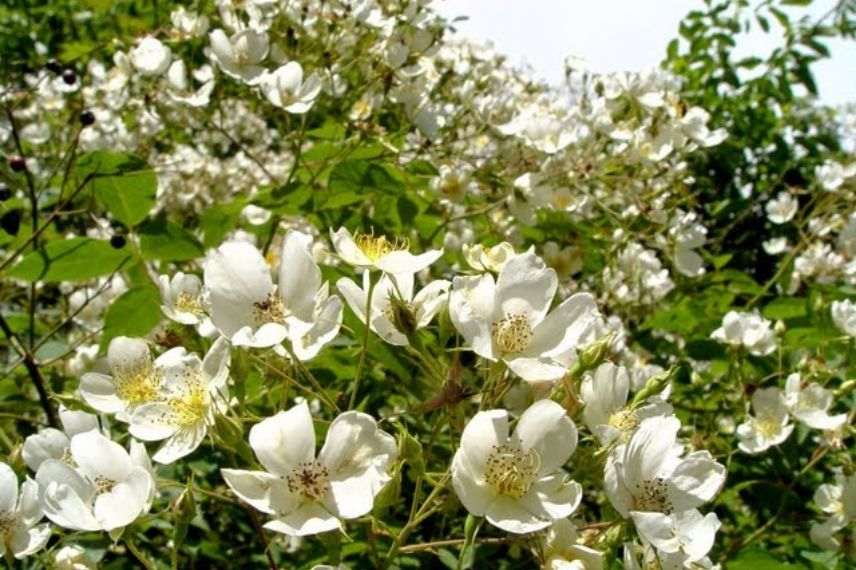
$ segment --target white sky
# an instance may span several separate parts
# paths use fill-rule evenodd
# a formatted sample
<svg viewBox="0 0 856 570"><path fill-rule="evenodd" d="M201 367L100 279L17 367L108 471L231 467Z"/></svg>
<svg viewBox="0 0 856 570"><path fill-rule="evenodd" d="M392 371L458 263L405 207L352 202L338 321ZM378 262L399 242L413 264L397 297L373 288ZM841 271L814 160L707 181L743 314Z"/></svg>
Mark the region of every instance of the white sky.
<svg viewBox="0 0 856 570"><path fill-rule="evenodd" d="M699 0L437 0L434 5L438 11L448 17L469 16L469 20L456 23L459 32L475 39L492 41L498 52L508 55L514 63L529 63L539 77L553 83L561 82L564 57L573 55L583 59L588 69L597 72L605 72L625 70L638 71L655 67L663 59L668 42L677 35L678 24L686 13L703 5ZM828 44L833 58L814 65L814 71L822 102L834 104L856 101L856 42L837 42ZM773 37L759 33L737 39L741 54L766 54L775 44ZM815 0L809 8L791 9L791 13L822 15L834 4L834 0ZM771 21L772 35L777 25Z"/></svg>

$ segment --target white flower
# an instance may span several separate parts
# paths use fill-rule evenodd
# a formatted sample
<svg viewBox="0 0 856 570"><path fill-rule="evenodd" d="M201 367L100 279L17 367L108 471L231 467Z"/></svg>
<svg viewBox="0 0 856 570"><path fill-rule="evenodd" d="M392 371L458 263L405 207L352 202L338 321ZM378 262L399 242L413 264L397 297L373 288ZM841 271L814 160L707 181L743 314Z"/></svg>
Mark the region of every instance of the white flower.
<svg viewBox="0 0 856 570"><path fill-rule="evenodd" d="M265 72L259 83L259 88L266 98L274 105L284 109L290 113L299 114L306 113L312 106L322 87L319 76L313 73L304 82L303 77L303 69L299 63L291 61L272 72Z"/></svg>
<svg viewBox="0 0 856 570"><path fill-rule="evenodd" d="M778 237L765 240L762 244L765 252L770 256L778 255L786 251L789 247L787 238L783 237Z"/></svg>
<svg viewBox="0 0 856 570"><path fill-rule="evenodd" d="M486 247L480 244L471 245L465 245L462 247L463 255L469 266L478 271L483 272L490 271L496 273L500 272L507 261L512 258L515 254L513 247L509 242L502 242L490 247Z"/></svg>
<svg viewBox="0 0 856 570"><path fill-rule="evenodd" d="M707 229L698 220L698 215L693 212L688 212L678 209L670 223L669 234L675 242L674 259L675 267L680 273L689 277L695 277L705 274L703 258L695 250L706 243Z"/></svg>
<svg viewBox="0 0 856 570"><path fill-rule="evenodd" d="M353 519L371 512L374 497L389 480L388 469L398 454L395 439L377 427L376 421L369 415L354 411L342 413L330 424L324 445L316 458L315 432L308 406L302 403L262 421L251 428L249 442L265 471L221 469L224 479L235 494L258 510L273 515L274 519L264 525L267 529L293 536L304 536L341 528L340 519Z"/></svg>
<svg viewBox="0 0 856 570"><path fill-rule="evenodd" d="M582 490L579 484L571 480L562 468L576 449L577 433L575 425L560 405L550 400L540 400L532 405L521 415L513 434L509 435L509 416L506 410L496 409L477 413L466 426L452 464L452 481L456 494L470 513L477 516L485 516L490 523L506 531L519 534L537 531L547 527L554 521L568 516L575 511L582 497Z"/></svg>
<svg viewBox="0 0 856 570"><path fill-rule="evenodd" d="M784 396L778 388L772 387L758 390L752 395L752 409L755 416L749 416L747 420L738 426L737 435L740 440L738 446L742 451L752 454L760 453L772 446L779 445L787 439L793 430L794 425L789 423L788 407Z"/></svg>
<svg viewBox="0 0 856 570"><path fill-rule="evenodd" d="M125 337L116 337L110 343L107 353L107 361L111 374L92 372L83 375L79 388L81 395L87 403L99 412L117 414L117 418L127 422L127 412L140 405L154 401L157 397L162 375L160 369L163 356L153 361L148 345L144 340Z"/></svg>
<svg viewBox="0 0 856 570"><path fill-rule="evenodd" d="M22 559L42 549L48 541L51 532L49 524L37 524L44 516L38 501L38 488L36 483L28 478L21 484L19 493L18 479L14 472L6 463L0 462L0 558L9 553L17 559Z"/></svg>
<svg viewBox="0 0 856 570"><path fill-rule="evenodd" d="M684 133L696 142L703 147L710 147L718 145L727 138L727 132L724 128L719 128L712 131L708 128L707 124L710 118L709 113L700 107L691 107L686 113L681 120L681 126Z"/></svg>
<svg viewBox="0 0 856 570"><path fill-rule="evenodd" d="M686 568L690 563L703 559L713 546L716 533L721 525L716 513L701 514L696 508L671 514L647 512L632 512L632 518L642 540L656 548L664 568Z"/></svg>
<svg viewBox="0 0 856 570"><path fill-rule="evenodd" d="M301 361L311 359L338 334L342 317L341 299L329 293L329 285L322 281L321 271L312 255L312 237L292 229L284 238L278 271L278 284L274 285L270 269L260 251L245 241L229 241L210 253L203 265L205 287L208 292L213 325L236 346L272 347L289 338L294 352Z"/></svg>
<svg viewBox="0 0 856 570"><path fill-rule="evenodd" d="M827 160L823 165L816 167L815 174L818 181L824 190L831 192L838 190L844 183L847 178L854 176L856 168L856 165L852 165L846 168L839 163Z"/></svg>
<svg viewBox="0 0 856 570"><path fill-rule="evenodd" d="M768 219L775 224L783 224L792 220L798 210L798 201L790 194L786 192L780 192L777 197L768 201L765 207Z"/></svg>
<svg viewBox="0 0 856 570"><path fill-rule="evenodd" d="M238 32L230 37L221 29L216 29L209 33L210 48L209 57L216 62L222 71L233 78L241 80L250 85L259 84L266 70L258 64L268 55L269 41L266 33L248 28Z"/></svg>
<svg viewBox="0 0 856 570"><path fill-rule="evenodd" d="M241 212L241 217L246 220L250 224L256 226L262 225L268 222L272 218L272 213L270 210L251 204L249 204L243 208Z"/></svg>
<svg viewBox="0 0 856 570"><path fill-rule="evenodd" d="M206 305L202 289L202 282L197 275L183 273L179 271L171 278L167 275L159 275L158 280L162 301L161 309L168 318L179 323L190 325L200 324L206 317Z"/></svg>
<svg viewBox="0 0 856 570"><path fill-rule="evenodd" d="M845 476L839 473L836 477L835 484L824 484L819 486L814 495L814 501L821 510L830 516L822 523L813 523L809 533L812 541L822 548L829 550L839 549L840 541L832 535L848 526L851 522L856 521L856 474Z"/></svg>
<svg viewBox="0 0 856 570"><path fill-rule="evenodd" d="M833 403L833 393L816 383L812 383L805 387L801 387L801 378L799 373L793 373L788 376L786 381L785 396L786 403L792 415L811 428L823 430L834 430L844 425L848 414L842 413L831 417L828 411Z"/></svg>
<svg viewBox="0 0 856 570"><path fill-rule="evenodd" d="M183 7L179 7L170 14L170 19L174 29L181 39L188 39L201 36L206 33L209 27L209 21L207 17L187 10Z"/></svg>
<svg viewBox="0 0 856 570"><path fill-rule="evenodd" d="M667 514L693 509L711 500L719 491L725 479L725 468L714 460L708 451L695 451L681 458L685 447L677 442L677 433L681 425L677 418L670 416L645 418L627 443L618 447L608 456L604 476L606 493L616 510L625 518L636 512L651 512Z"/></svg>
<svg viewBox="0 0 856 570"><path fill-rule="evenodd" d="M719 342L734 346L743 346L752 354L758 356L769 355L777 349L777 341L770 321L762 317L756 312L745 312L729 311L723 318L722 326L717 329L711 334L711 338Z"/></svg>
<svg viewBox="0 0 856 570"><path fill-rule="evenodd" d="M50 427L42 429L37 433L27 437L22 448L22 456L26 464L35 473L41 464L48 459L65 460L69 453L70 438L75 435L100 428L96 416L82 411L73 411L62 407L59 411L59 416L63 431Z"/></svg>
<svg viewBox="0 0 856 570"><path fill-rule="evenodd" d="M831 306L831 315L834 323L841 331L850 336L856 338L856 303L848 299L841 301L834 301Z"/></svg>
<svg viewBox="0 0 856 570"><path fill-rule="evenodd" d="M167 94L173 101L193 107L199 108L207 106L210 101L210 96L214 88L215 84L213 76L202 82L198 89L194 91L188 77L186 66L182 59L177 59L170 66L166 74L168 88ZM208 69L210 75L210 66L206 66ZM199 75L194 72L194 76Z"/></svg>
<svg viewBox="0 0 856 570"><path fill-rule="evenodd" d="M163 74L169 66L171 59L171 50L165 45L157 39L151 36L147 36L139 41L129 54L132 64L141 74L149 76L157 76Z"/></svg>
<svg viewBox="0 0 856 570"><path fill-rule="evenodd" d="M395 276L384 274L376 284L372 292L370 311L371 329L388 343L400 346L408 346L407 331L400 331L395 322L402 317L395 314L396 309L408 313L403 317L412 320L413 331L426 327L440 310L445 306L451 283L445 280L435 280L427 285L414 295L414 281L413 274L403 273ZM367 297L369 288L370 272L363 272L363 289L350 279L342 277L337 283L337 288L356 316L365 324L366 318Z"/></svg>
<svg viewBox="0 0 856 570"><path fill-rule="evenodd" d="M94 430L73 436L70 443L70 464L56 459L48 459L42 463L36 475L41 503L46 515L57 525L74 530L112 530L127 526L149 509L155 490L155 485L144 446L132 440L130 453L97 431Z"/></svg>
<svg viewBox="0 0 856 570"><path fill-rule="evenodd" d="M201 443L207 431L207 427L213 423L215 414L224 410L228 401L227 385L230 360L230 346L226 338L220 337L212 345L202 362L196 354L188 354L184 348L178 347L170 350L159 358L162 376L157 402L140 405L132 412L129 423L129 433L142 441L166 441L153 456L154 461L166 464L171 463L193 452Z"/></svg>
<svg viewBox="0 0 856 570"><path fill-rule="evenodd" d="M668 416L672 414L672 407L667 403L660 400L652 399L649 404L632 409L627 406L630 383L630 375L625 367L606 362L598 367L593 374L586 374L581 384L580 395L585 404L583 418L586 425L596 436L603 447L615 441L626 441L642 420L655 416Z"/></svg>
<svg viewBox="0 0 856 570"><path fill-rule="evenodd" d="M430 250L419 255L414 255L407 251L408 245L407 240L390 240L383 236L375 236L371 234L353 234L343 227L335 232L331 231L331 240L338 255L347 263L359 268L378 269L384 272L393 274L410 273L416 273L425 269L442 256L443 250Z"/></svg>
<svg viewBox="0 0 856 570"><path fill-rule="evenodd" d="M545 570L601 570L604 566L604 556L603 552L593 549L577 542L577 533L574 524L566 518L562 518L553 522L544 539L544 557L546 561L544 566Z"/></svg>
<svg viewBox="0 0 856 570"><path fill-rule="evenodd" d="M97 570L98 564L88 556L86 550L80 546L72 544L64 546L57 551L54 556L52 570Z"/></svg>
<svg viewBox="0 0 856 570"><path fill-rule="evenodd" d="M471 277L455 276L450 299L450 316L457 330L464 338L468 347L484 358L494 361L502 359L514 373L528 381L556 380L566 372L565 355L579 345L593 327L599 315L594 299L589 293L578 293L566 299L548 314L558 283L556 273L531 251L512 257L503 267L496 281L490 273Z"/></svg>

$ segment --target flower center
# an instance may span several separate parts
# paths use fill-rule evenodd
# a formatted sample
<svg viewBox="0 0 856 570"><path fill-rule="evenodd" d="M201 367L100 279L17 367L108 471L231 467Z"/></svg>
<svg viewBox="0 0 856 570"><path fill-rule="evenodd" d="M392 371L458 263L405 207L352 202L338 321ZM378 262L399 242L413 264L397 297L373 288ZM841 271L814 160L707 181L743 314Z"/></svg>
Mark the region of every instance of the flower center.
<svg viewBox="0 0 856 570"><path fill-rule="evenodd" d="M634 503L634 510L652 512L660 512L666 514L672 513L673 506L669 494L669 489L668 480L658 477L651 480L643 481L638 487Z"/></svg>
<svg viewBox="0 0 856 570"><path fill-rule="evenodd" d="M623 432L629 432L635 429L639 423L639 419L633 411L629 410L620 410L611 415L608 420L608 425Z"/></svg>
<svg viewBox="0 0 856 570"><path fill-rule="evenodd" d="M0 538L3 538L9 536L15 526L16 521L16 517L10 512L0 512ZM4 541L0 540L0 544Z"/></svg>
<svg viewBox="0 0 856 570"><path fill-rule="evenodd" d="M264 301L254 303L254 312L253 317L256 325L262 325L268 323L284 323L286 315L286 309L280 297L275 292L271 292Z"/></svg>
<svg viewBox="0 0 856 570"><path fill-rule="evenodd" d="M356 244L363 254L373 262L377 261L384 256L394 251L406 251L409 247L409 240L396 238L391 241L384 236L375 236L372 234L357 234L354 239Z"/></svg>
<svg viewBox="0 0 856 570"><path fill-rule="evenodd" d="M189 313L197 316L204 314L204 309L200 297L185 291L182 291L177 297L174 304L175 309L181 312Z"/></svg>
<svg viewBox="0 0 856 570"><path fill-rule="evenodd" d="M498 446L494 446L493 451L487 460L485 480L498 494L518 499L526 494L534 481L541 465L540 457L536 451L532 449L526 452L516 446L505 444Z"/></svg>
<svg viewBox="0 0 856 570"><path fill-rule="evenodd" d="M209 400L208 395L201 385L192 387L180 396L167 400L167 405L170 409L171 414L168 420L172 425L176 425L181 427L185 427L193 425L204 419L207 411Z"/></svg>
<svg viewBox="0 0 856 570"><path fill-rule="evenodd" d="M760 417L755 420L755 427L760 434L766 438L772 438L781 432L781 421L777 418L773 416L763 416L765 417Z"/></svg>
<svg viewBox="0 0 856 570"><path fill-rule="evenodd" d="M493 341L502 353L518 353L528 348L532 340L533 334L526 315L520 314L506 314L505 317L493 323L491 326Z"/></svg>
<svg viewBox="0 0 856 570"><path fill-rule="evenodd" d="M328 469L317 461L308 461L298 464L286 478L289 489L292 493L302 495L304 498L312 500L320 500L326 495L329 489Z"/></svg>
<svg viewBox="0 0 856 570"><path fill-rule="evenodd" d="M96 476L94 481L96 494L101 494L112 491L116 483L116 482L108 478L98 475L100 476Z"/></svg>
<svg viewBox="0 0 856 570"><path fill-rule="evenodd" d="M114 380L116 388L116 393L119 398L131 405L136 405L148 402L156 398L161 379L160 375L154 368L150 361L146 361L135 367L130 367L114 372Z"/></svg>

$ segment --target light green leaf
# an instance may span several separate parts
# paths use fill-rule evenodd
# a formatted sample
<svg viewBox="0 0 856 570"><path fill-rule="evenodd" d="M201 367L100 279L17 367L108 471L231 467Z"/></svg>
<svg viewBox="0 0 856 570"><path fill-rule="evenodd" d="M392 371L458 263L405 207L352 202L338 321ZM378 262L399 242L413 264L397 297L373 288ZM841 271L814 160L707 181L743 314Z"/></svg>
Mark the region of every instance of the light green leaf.
<svg viewBox="0 0 856 570"><path fill-rule="evenodd" d="M27 255L9 271L9 276L28 281L58 282L67 281L82 281L113 273L131 256L127 249L115 249L106 241L79 237L70 239L50 242L42 248Z"/></svg>

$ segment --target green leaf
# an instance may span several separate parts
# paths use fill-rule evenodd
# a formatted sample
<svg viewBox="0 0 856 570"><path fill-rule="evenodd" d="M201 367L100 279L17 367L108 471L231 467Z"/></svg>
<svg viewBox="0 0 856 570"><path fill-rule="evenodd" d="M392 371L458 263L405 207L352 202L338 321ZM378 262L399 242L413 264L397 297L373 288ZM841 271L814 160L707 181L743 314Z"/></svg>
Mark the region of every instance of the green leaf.
<svg viewBox="0 0 856 570"><path fill-rule="evenodd" d="M27 255L9 271L8 276L29 281L40 281L52 283L66 281L74 282L87 280L112 273L118 269L131 255L126 249L115 249L107 241L80 237L70 239L50 242L42 248Z"/></svg>
<svg viewBox="0 0 856 570"><path fill-rule="evenodd" d="M788 564L777 559L764 550L760 549L750 548L739 552L735 558L727 563L727 570L796 570L805 569L803 565Z"/></svg>
<svg viewBox="0 0 856 570"><path fill-rule="evenodd" d="M204 248L191 233L175 224L168 222L162 218L148 222L140 227L140 243L143 259L155 259L165 261L186 261L201 257L204 253Z"/></svg>
<svg viewBox="0 0 856 570"><path fill-rule="evenodd" d="M82 177L93 176L91 184L95 197L111 214L115 219L130 227L136 226L144 219L155 204L157 188L157 178L153 170L141 159L133 155L106 151L95 151L82 156L78 161L76 167L78 175Z"/></svg>
<svg viewBox="0 0 856 570"><path fill-rule="evenodd" d="M762 313L766 318L774 320L786 320L804 317L807 313L806 300L802 298L785 297L781 297L775 299L762 309Z"/></svg>
<svg viewBox="0 0 856 570"><path fill-rule="evenodd" d="M158 325L161 319L161 299L158 290L151 286L131 288L115 300L110 306L105 314L104 325L101 341L101 348L106 347L113 338L120 336L141 337L146 335Z"/></svg>
<svg viewBox="0 0 856 570"><path fill-rule="evenodd" d="M226 235L236 227L240 218L240 214L245 204L243 200L237 200L227 204L220 204L209 207L205 209L200 218L200 227L202 231L203 239L202 241L205 247L216 247L222 242Z"/></svg>

